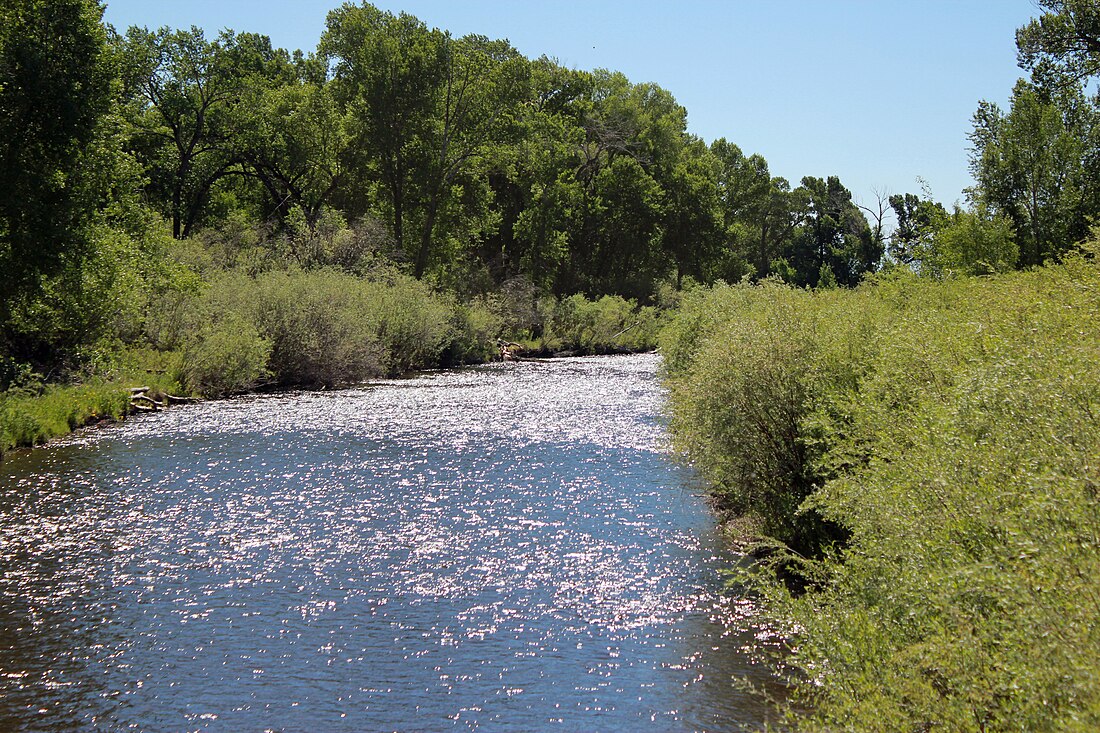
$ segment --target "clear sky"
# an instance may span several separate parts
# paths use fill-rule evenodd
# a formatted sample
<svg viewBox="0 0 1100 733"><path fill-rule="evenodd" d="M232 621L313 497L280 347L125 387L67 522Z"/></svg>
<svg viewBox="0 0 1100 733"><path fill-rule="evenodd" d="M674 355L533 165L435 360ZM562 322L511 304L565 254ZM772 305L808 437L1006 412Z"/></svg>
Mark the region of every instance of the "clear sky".
<svg viewBox="0 0 1100 733"><path fill-rule="evenodd" d="M1016 66L1014 30L1040 12L1031 0L658 0L378 0L374 5L395 12L404 11L457 36L473 33L507 39L527 57L550 56L567 66L580 69L606 68L624 73L633 82L654 82L671 92L688 111L689 130L708 141L722 137L766 158L772 171L796 184L804 175L837 175L862 203L873 205L876 193L919 192L918 176L927 182L935 198L948 204L963 199L963 189L972 184L967 165L971 116L982 98L1005 105L1015 80L1025 74ZM267 34L278 47L315 51L328 11L342 4L337 0L107 0L106 21L122 30L131 25L183 27L200 26L213 35L223 28Z"/></svg>

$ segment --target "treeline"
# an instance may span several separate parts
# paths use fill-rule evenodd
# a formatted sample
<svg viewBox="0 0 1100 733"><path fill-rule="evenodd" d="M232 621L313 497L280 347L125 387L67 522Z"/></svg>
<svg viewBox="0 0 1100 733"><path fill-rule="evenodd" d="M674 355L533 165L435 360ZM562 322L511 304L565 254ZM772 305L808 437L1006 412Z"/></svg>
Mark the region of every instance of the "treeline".
<svg viewBox="0 0 1100 733"><path fill-rule="evenodd" d="M778 273L794 283L852 285L879 265L884 248L882 226L871 227L837 177L805 178L797 187L770 173L765 160L721 139L710 146L687 132L686 112L667 90L607 70L578 71L545 58L527 59L504 41L473 35L457 39L410 16L349 3L331 12L317 50L287 52L256 33L226 31L209 38L202 30L105 27L97 0L27 0L0 7L0 173L8 189L0 205L0 388L30 369L50 378L79 372L122 346L177 348L162 326L167 305L202 292L224 272L242 273L257 282L272 272L333 271L360 280L410 278L463 305L533 288L536 299L581 294L594 303L607 296L652 306L663 288Z"/></svg>
<svg viewBox="0 0 1100 733"><path fill-rule="evenodd" d="M406 14L396 16L365 3L332 10L317 51L307 56L277 49L262 35L227 32L208 40L200 30L132 29L112 41L123 60L123 101L129 126L128 148L145 171L147 199L171 222L174 237L187 237L202 228L220 228L233 213L279 232L308 237L327 219L374 222L375 247L418 279L427 278L456 291L483 290L518 276L550 292L651 298L661 281L736 279L749 272L764 277L784 257L800 284L816 284L824 268L839 283L852 284L879 264L882 247L839 179L806 178L798 188L770 175L765 161L721 140L710 146L687 132L687 112L669 92L652 83L634 84L619 72L570 70L547 58L528 60L506 42L473 35L457 39ZM308 244L292 248L303 267L316 264Z"/></svg>

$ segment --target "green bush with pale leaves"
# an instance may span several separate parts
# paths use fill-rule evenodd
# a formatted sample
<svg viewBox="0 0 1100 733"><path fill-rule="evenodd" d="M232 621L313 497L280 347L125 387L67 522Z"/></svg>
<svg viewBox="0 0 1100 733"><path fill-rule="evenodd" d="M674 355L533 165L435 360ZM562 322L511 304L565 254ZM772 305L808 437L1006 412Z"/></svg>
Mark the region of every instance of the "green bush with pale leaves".
<svg viewBox="0 0 1100 733"><path fill-rule="evenodd" d="M776 285L720 287L691 294L663 336L676 444L691 457L746 525L798 549L800 583L756 579L776 623L789 630L798 701L805 712L792 718L798 729L836 731L1088 731L1100 729L1100 361L1100 266L1078 255L1059 265L1014 274L934 282L901 272L879 277L852 291L799 291Z"/></svg>

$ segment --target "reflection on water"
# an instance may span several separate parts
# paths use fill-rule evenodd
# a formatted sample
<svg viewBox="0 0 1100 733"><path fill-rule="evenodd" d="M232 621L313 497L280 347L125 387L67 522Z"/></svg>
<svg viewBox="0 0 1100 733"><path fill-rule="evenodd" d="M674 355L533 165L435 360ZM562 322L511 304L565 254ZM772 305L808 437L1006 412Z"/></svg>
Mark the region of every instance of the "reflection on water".
<svg viewBox="0 0 1100 733"><path fill-rule="evenodd" d="M14 456L0 466L0 730L84 729L342 731L377 730L734 730L760 727L769 712L760 700L732 685L734 677L774 686L766 668L751 661L772 640L754 624L752 604L723 594L718 570L724 563L710 516L688 473L664 455L655 355L509 364L379 383L357 390L258 397L184 407L81 434L51 447Z"/></svg>

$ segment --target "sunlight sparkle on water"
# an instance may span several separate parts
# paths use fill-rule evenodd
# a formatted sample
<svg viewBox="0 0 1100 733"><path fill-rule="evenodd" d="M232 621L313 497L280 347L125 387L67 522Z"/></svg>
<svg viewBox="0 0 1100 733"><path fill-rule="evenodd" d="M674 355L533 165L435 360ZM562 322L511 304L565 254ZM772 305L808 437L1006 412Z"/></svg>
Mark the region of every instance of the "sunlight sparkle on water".
<svg viewBox="0 0 1100 733"><path fill-rule="evenodd" d="M761 658L780 641L755 622L752 604L724 593L719 571L726 558L692 475L665 455L656 355L498 365L383 382L340 392L282 394L187 406L93 431L0 464L0 633L0 728L61 731L88 727L204 730L543 729L726 730L761 726L769 711L762 701L731 685L735 676L775 685Z"/></svg>

